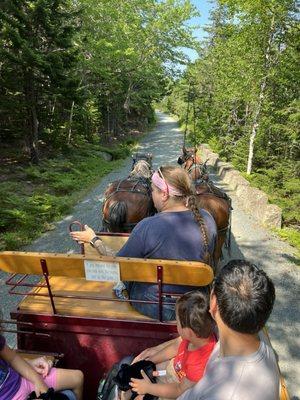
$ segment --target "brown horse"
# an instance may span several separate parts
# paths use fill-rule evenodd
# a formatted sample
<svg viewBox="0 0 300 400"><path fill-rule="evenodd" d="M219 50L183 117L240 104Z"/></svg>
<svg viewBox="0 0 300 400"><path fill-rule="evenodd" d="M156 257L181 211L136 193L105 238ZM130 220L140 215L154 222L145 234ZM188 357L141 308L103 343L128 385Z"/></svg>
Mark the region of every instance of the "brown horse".
<svg viewBox="0 0 300 400"><path fill-rule="evenodd" d="M208 160L206 160L203 164L200 157L197 153L198 149L196 148L187 148L183 147L183 155L179 157L177 162L184 167L184 168L188 173L192 180L195 181L199 179L204 180L208 180L208 175L207 168L206 164Z"/></svg>
<svg viewBox="0 0 300 400"><path fill-rule="evenodd" d="M204 209L211 213L216 223L218 231L218 237L216 247L213 255L215 266L216 266L222 254L222 248L226 239L227 231L228 233L228 239L226 244L230 252L231 219L231 210L232 210L230 197L224 192L213 184L209 179L208 173L206 165L207 159L204 164L202 164L199 157L193 148L185 149L183 149L183 155L179 158L184 169L186 169L190 176L195 186L199 207Z"/></svg>
<svg viewBox="0 0 300 400"><path fill-rule="evenodd" d="M111 183L107 188L104 194L105 198L102 209L103 218L102 221L103 226L102 230L112 232L131 232L137 223L146 217L154 214L155 210L152 199L151 192L151 184L150 180L151 176L151 172L150 165L145 160L141 160L135 163L134 168L128 177L122 180L118 180Z"/></svg>

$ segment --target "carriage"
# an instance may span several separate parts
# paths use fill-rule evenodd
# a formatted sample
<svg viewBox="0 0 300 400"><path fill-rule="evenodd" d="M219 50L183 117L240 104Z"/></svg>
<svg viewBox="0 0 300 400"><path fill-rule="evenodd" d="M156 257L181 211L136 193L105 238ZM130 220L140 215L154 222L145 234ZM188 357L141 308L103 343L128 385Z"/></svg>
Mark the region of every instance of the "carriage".
<svg viewBox="0 0 300 400"><path fill-rule="evenodd" d="M105 256L100 256L88 243L83 254L32 253L28 252L0 252L0 269L11 274L6 282L10 289L10 295L22 297L16 308L11 311L12 322L16 324L17 348L28 355L45 354L58 358L60 367L81 369L85 376L84 399L95 400L99 383L115 363L125 356L138 353L146 348L177 337L176 323L162 321L162 299L165 294L163 290L163 283L184 285L205 286L212 282L213 272L210 266L200 262L170 260L140 259ZM156 283L158 287L159 297L157 303L157 318L153 319L139 314L128 301L117 298L112 290L114 282L121 280ZM105 233L100 233L102 240L113 249L117 250L126 242L128 235L124 234L120 235ZM287 400L288 395L282 379L281 400Z"/></svg>
<svg viewBox="0 0 300 400"><path fill-rule="evenodd" d="M40 354L49 353L59 355L61 367L81 369L85 375L84 399L96 399L98 384L115 362L132 353L137 353L148 347L153 346L177 336L176 323L162 322L163 283L173 284L206 286L213 280L213 272L209 266L199 262L164 260L154 260L101 256L87 244L84 254L69 254L4 252L0 253L0 269L12 274L5 283L10 286L10 294L23 296L16 308L11 311L11 317L17 327L17 348L23 351ZM151 319L136 312L128 301L117 298L112 289L114 282L121 280L155 283L158 285L159 297L157 304L157 319ZM127 239L127 235L113 235L105 233L100 235L104 242L117 251ZM42 279L32 282L32 275L42 275Z"/></svg>
<svg viewBox="0 0 300 400"><path fill-rule="evenodd" d="M165 284L181 285L195 287L207 286L212 282L214 274L212 267L201 262L190 261L147 259L139 259L124 257L102 256L89 244L83 244L81 254L36 253L24 252L0 252L0 269L10 274L6 281L10 295L20 297L19 303L11 312L11 323L16 325L18 351L25 353L27 357L43 354L55 358L60 367L83 370L85 376L84 399L96 400L99 382L104 379L114 364L126 356L139 353L147 347L151 347L178 336L175 322L166 322L162 320L162 308L168 295L163 289ZM119 280L152 283L157 283L159 297L157 301L119 299L112 288ZM97 234L109 248L116 252L124 245L130 233L101 232ZM157 318L153 319L139 313L131 305L134 301L138 302L155 303L157 308ZM282 379L281 386L281 399L285 400L289 398ZM136 155L136 162L141 159Z"/></svg>

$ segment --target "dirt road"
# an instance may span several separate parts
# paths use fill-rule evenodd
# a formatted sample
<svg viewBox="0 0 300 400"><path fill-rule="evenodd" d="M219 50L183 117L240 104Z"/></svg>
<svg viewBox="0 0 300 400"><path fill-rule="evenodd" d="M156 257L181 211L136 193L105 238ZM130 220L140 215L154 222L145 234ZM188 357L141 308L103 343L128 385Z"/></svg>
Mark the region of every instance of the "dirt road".
<svg viewBox="0 0 300 400"><path fill-rule="evenodd" d="M299 299L300 268L296 266L292 248L259 225L252 219L250 215L243 212L234 195L216 176L212 175L217 184L225 189L233 199L232 244L231 255L226 254L222 264L233 258L245 258L255 263L264 269L274 281L276 287L277 297L275 308L268 324L269 331L273 345L279 357L281 369L286 379L291 398L295 400L300 400L300 361L299 357L300 339L300 322ZM47 233L30 245L25 250L57 252L78 252L78 246L71 241L68 234L68 224L74 220L79 220L97 229L101 226L101 207L104 189L111 181L126 176L131 167L131 160L129 157L124 163L123 167L107 175L91 193L80 203L76 206L71 214L57 224L55 230ZM139 151L152 152L154 157L154 168L167 163L175 164L182 147L182 135L175 120L159 112L157 127L142 140ZM12 303L8 303L5 288L1 284L1 303L7 312ZM0 277L3 282L4 273Z"/></svg>

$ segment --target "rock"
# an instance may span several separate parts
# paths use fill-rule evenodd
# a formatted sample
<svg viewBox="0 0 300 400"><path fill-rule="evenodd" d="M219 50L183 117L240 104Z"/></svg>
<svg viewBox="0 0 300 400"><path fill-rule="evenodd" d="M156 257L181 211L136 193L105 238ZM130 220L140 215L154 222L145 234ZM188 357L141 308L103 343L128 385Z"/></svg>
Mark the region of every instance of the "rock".
<svg viewBox="0 0 300 400"><path fill-rule="evenodd" d="M111 154L106 152L99 152L99 156L101 157L106 161L112 161L112 157L113 158Z"/></svg>
<svg viewBox="0 0 300 400"><path fill-rule="evenodd" d="M276 228L280 229L282 225L282 212L281 208L276 205L270 204L268 204L265 211L263 220L263 224L267 226L272 228Z"/></svg>
<svg viewBox="0 0 300 400"><path fill-rule="evenodd" d="M268 204L268 196L262 191L256 188L251 187L249 182L237 171L234 168L230 163L220 160L219 155L212 152L207 144L202 144L201 149L203 161L209 159L207 165L216 169L219 176L231 189L236 191L236 194L240 201L242 207L260 223L269 227L276 228L280 228L282 221L282 211L278 206L274 205Z"/></svg>
<svg viewBox="0 0 300 400"><path fill-rule="evenodd" d="M232 171L231 171L228 182L226 180L226 183L228 183L231 189L235 190L240 186L250 186L250 184L244 177L240 175L240 173L234 170Z"/></svg>

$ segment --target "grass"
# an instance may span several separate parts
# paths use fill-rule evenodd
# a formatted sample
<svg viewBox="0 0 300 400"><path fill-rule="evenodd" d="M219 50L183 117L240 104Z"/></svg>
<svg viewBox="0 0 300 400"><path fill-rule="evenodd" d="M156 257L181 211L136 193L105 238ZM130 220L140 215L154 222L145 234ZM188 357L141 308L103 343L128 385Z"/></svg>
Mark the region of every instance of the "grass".
<svg viewBox="0 0 300 400"><path fill-rule="evenodd" d="M285 227L281 229L275 229L276 234L282 239L286 241L290 244L295 247L297 251L297 254L300 258L300 233L298 230L291 228Z"/></svg>
<svg viewBox="0 0 300 400"><path fill-rule="evenodd" d="M53 228L53 222L58 220L68 213L75 204L81 199L99 182L102 177L123 163L122 159L128 155L133 145L121 145L117 150L104 149L97 145L85 143L84 147L73 149L66 155L61 155L55 158L44 160L37 166L16 163L13 168L9 165L1 167L1 177L5 177L0 184L0 250L17 250L30 243L44 232ZM113 157L113 161L104 161L99 152L104 150L109 151Z"/></svg>

